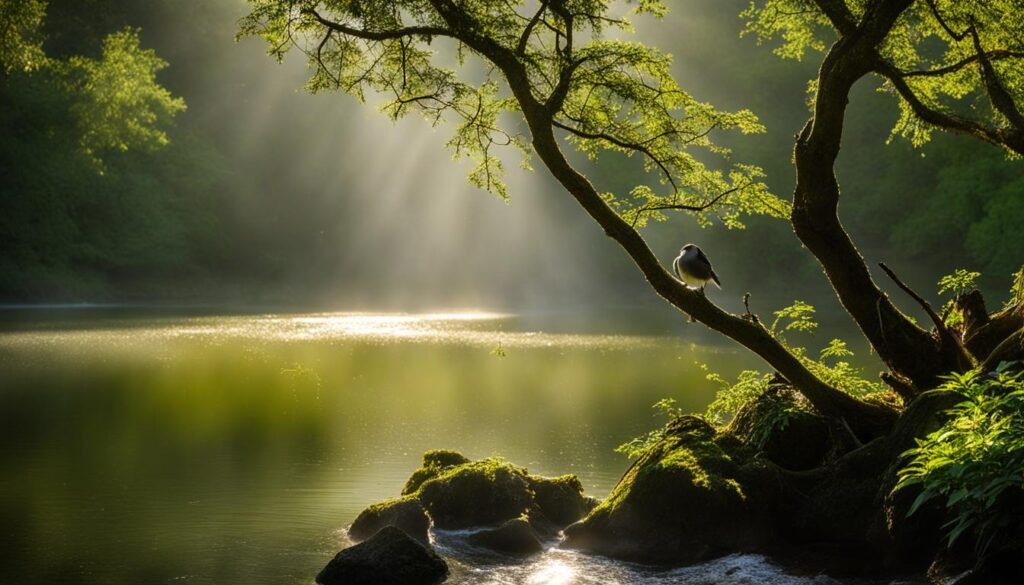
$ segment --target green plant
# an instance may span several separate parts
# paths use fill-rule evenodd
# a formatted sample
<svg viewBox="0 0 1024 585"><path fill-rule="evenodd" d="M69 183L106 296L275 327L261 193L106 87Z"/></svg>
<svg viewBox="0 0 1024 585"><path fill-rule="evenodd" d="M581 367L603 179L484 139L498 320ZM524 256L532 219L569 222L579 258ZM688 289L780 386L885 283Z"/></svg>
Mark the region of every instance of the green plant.
<svg viewBox="0 0 1024 585"><path fill-rule="evenodd" d="M665 426L661 426L641 435L633 438L615 448L615 453L621 453L632 459L637 458L664 438ZM656 412L656 416L666 417L671 421L685 414L683 410L676 405L676 400L669 398L663 398L651 406Z"/></svg>
<svg viewBox="0 0 1024 585"><path fill-rule="evenodd" d="M777 337L781 337L784 332L793 330L803 332L811 332L817 328L817 323L814 319L815 308L810 304L796 299L792 305L783 308L774 312L775 319L769 329L772 334ZM779 330L779 324L785 320L789 321Z"/></svg>
<svg viewBox="0 0 1024 585"><path fill-rule="evenodd" d="M1017 272L1013 274L1013 282L1011 286L1011 295L1006 304L1007 308L1017 303L1024 302L1024 265Z"/></svg>
<svg viewBox="0 0 1024 585"><path fill-rule="evenodd" d="M940 296L948 292L952 293L952 298L945 303L942 310L945 323L951 327L962 323L963 319L962 311L956 307L956 301L969 290L974 288L977 278L982 275L978 272L974 272L963 269L958 269L952 274L944 276L938 281L939 288L938 292Z"/></svg>
<svg viewBox="0 0 1024 585"><path fill-rule="evenodd" d="M772 375L753 370L743 370L737 377L735 383L730 383L717 373L709 372L706 377L710 381L721 386L715 398L708 406L704 416L713 423L719 425L728 423L742 407L761 396L768 388L772 379Z"/></svg>
<svg viewBox="0 0 1024 585"><path fill-rule="evenodd" d="M797 300L791 305L774 312L775 318L769 329L804 365L823 381L845 392L858 397L863 397L883 390L882 384L865 379L860 369L843 359L854 355L845 342L835 338L820 352L818 360L810 357L806 348L793 346L782 337L785 331L810 332L818 327L813 317L816 308L805 302ZM728 424L742 408L760 397L769 387L775 375L755 370L745 370L739 373L735 381L731 382L718 373L710 371L706 364L700 364L701 368L707 372L706 379L719 386L715 398L708 406L703 416L714 425ZM616 447L615 451L633 458L637 457L664 437L664 428L657 428ZM764 437L779 425L786 425L793 408L771 412L762 429ZM659 414L667 416L671 420L683 414L672 399L663 399L653 406Z"/></svg>
<svg viewBox="0 0 1024 585"><path fill-rule="evenodd" d="M1017 522L1012 505L1019 503L1024 482L1024 372L1009 373L1004 362L995 373L988 375L975 371L949 376L942 388L960 393L966 398L947 413L952 417L938 430L918 442L917 446L903 453L910 461L900 472L896 491L919 485L921 491L907 512L907 516L913 515L925 502L942 499L951 516L946 528L947 545L951 545L968 530L976 532L978 549L984 550L1004 527Z"/></svg>

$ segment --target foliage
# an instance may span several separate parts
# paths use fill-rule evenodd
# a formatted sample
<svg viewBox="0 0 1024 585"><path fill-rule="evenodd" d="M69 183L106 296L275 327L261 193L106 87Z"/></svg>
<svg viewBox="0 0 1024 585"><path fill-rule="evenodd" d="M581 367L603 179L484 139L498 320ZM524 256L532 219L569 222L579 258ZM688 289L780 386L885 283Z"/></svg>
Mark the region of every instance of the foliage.
<svg viewBox="0 0 1024 585"><path fill-rule="evenodd" d="M899 114L892 135L904 137L917 147L931 140L934 128L916 115L912 103L905 98L908 89L923 106L939 113L961 119L966 112L999 128L1005 124L1004 113L975 99L987 89L982 64L976 57L978 46L991 53L988 60L1011 99L1019 103L1024 96L1024 68L1020 67L1020 39L1024 37L1024 19L1010 17L1020 12L1017 0L991 0L981 3L952 0L914 1L902 14L879 48L880 56L895 70L903 88L897 88L890 79L882 91L898 96ZM817 4L803 0L756 0L744 14L747 21L746 32L756 35L760 41L781 40L774 52L785 58L801 59L808 51L824 51L831 41L833 25L831 20ZM863 16L869 3L864 0L853 0L831 5L855 20Z"/></svg>
<svg viewBox="0 0 1024 585"><path fill-rule="evenodd" d="M111 281L123 285L145 282L151 287L196 274L201 248L218 244L210 209L193 203L208 194L222 176L216 152L190 135L179 133L175 144L170 144L171 117L184 108L184 102L157 83L155 74L167 64L139 44L138 29L126 29L96 39L101 50L97 59L79 55L65 59L49 58L33 71L13 70L0 81L0 155L5 172L0 175L0 295L10 300L68 300L104 298Z"/></svg>
<svg viewBox="0 0 1024 585"><path fill-rule="evenodd" d="M769 329L772 334L778 336L792 353L816 376L823 381L854 396L862 397L881 390L883 385L864 379L860 369L853 366L847 361L839 358L853 357L853 352L849 350L846 342L839 339L832 339L826 347L822 349L818 359L809 358L806 348L792 345L781 336L783 332L792 330L800 332L813 332L817 327L817 323L814 319L815 308L804 301L795 301L793 305L779 310L775 312L775 319ZM784 326L780 329L780 324L785 322Z"/></svg>
<svg viewBox="0 0 1024 585"><path fill-rule="evenodd" d="M791 305L774 312L775 318L768 330L775 336L780 336L786 331L810 332L817 328L817 323L814 319L815 308L811 305L803 301L797 300ZM780 322L787 321L784 325L781 330L779 328Z"/></svg>
<svg viewBox="0 0 1024 585"><path fill-rule="evenodd" d="M96 157L107 151L150 150L167 145L169 141L164 128L173 116L185 109L184 99L174 97L156 81L156 74L168 65L154 51L141 48L137 29L127 29L107 36L103 41L101 58L97 60L82 56L72 56L61 69L69 86L69 93L75 96L75 103L72 108L77 120L81 144L86 153Z"/></svg>
<svg viewBox="0 0 1024 585"><path fill-rule="evenodd" d="M649 178L626 193L605 193L605 200L627 220L639 226L671 209L687 211L707 225L714 217L729 227L741 227L744 215L787 216L789 204L769 193L760 168L746 164L729 164L729 149L711 140L715 131L735 130L745 134L765 131L751 111L724 112L698 100L678 86L671 75L672 57L642 43L614 38L631 32L631 14L665 14L663 2L644 0L626 12L604 0L585 0L569 3L496 2L472 0L445 11L419 0L323 3L310 0L250 0L251 13L242 21L240 35L263 37L274 57L281 59L293 48L306 54L313 73L306 86L310 91L340 90L364 101L370 94L387 96L381 110L396 119L418 111L432 124L454 121L455 134L448 144L457 157L467 156L477 164L470 174L472 184L507 198L498 146L512 145L525 153L529 140L515 121L523 103L537 102L553 113L554 124L579 151L594 159L604 151L642 157ZM512 81L499 76L498 62L511 63L523 74ZM709 166L707 153L721 161ZM470 65L470 56L482 57Z"/></svg>
<svg viewBox="0 0 1024 585"><path fill-rule="evenodd" d="M941 278L938 283L939 287L938 294L941 295L947 292L952 292L954 297L959 296L963 294L975 286L975 282L981 274L977 272L972 272L965 269L957 269L953 274L947 275Z"/></svg>
<svg viewBox="0 0 1024 585"><path fill-rule="evenodd" d="M957 269L953 274L947 275L941 278L938 283L939 287L938 294L941 295L947 292L951 292L953 296L944 306L942 311L945 316L944 319L947 325L954 326L961 323L963 319L962 311L957 308L956 303L957 299L969 290L974 287L976 280L981 274L977 272L972 272L965 269Z"/></svg>
<svg viewBox="0 0 1024 585"><path fill-rule="evenodd" d="M0 71L8 74L15 71L30 72L45 66L47 59L42 48L42 35L40 31L46 12L46 0L0 0Z"/></svg>
<svg viewBox="0 0 1024 585"><path fill-rule="evenodd" d="M708 406L704 417L716 424L724 424L731 420L741 408L757 399L768 389L772 379L773 375L751 370L744 370L737 377L735 383L730 383L717 373L711 372L707 373L707 379L720 387L714 399Z"/></svg>
<svg viewBox="0 0 1024 585"><path fill-rule="evenodd" d="M1005 305L1008 307L1018 303L1024 303L1024 265L1013 275L1013 281L1010 292L1010 298Z"/></svg>
<svg viewBox="0 0 1024 585"><path fill-rule="evenodd" d="M636 459L664 438L665 434L665 426L660 426L616 447L614 451L625 455L631 459ZM663 398L651 406L656 411L656 415L666 417L671 421L685 414L683 410L676 406L676 400L669 398Z"/></svg>
<svg viewBox="0 0 1024 585"><path fill-rule="evenodd" d="M914 514L925 502L939 500L951 512L952 518L947 525L947 542L950 546L967 531L975 532L981 550L1004 528L1016 525L1019 511L1012 507L1012 501L1020 499L1024 485L1024 372L1010 373L1004 364L990 376L977 371L951 375L942 388L962 394L966 399L948 412L950 419L938 430L917 442L917 446L905 452L909 462L899 473L898 491L916 485L921 491L906 515Z"/></svg>

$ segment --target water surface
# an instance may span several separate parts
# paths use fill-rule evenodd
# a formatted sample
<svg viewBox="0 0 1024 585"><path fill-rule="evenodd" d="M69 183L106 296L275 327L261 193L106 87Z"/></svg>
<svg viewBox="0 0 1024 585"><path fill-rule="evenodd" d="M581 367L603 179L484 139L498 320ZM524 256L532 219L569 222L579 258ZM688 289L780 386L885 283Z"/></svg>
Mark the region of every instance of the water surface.
<svg viewBox="0 0 1024 585"><path fill-rule="evenodd" d="M757 363L731 347L698 342L693 327L644 315L619 315L617 320L545 315L514 316L482 312L411 314L336 313L199 316L108 309L87 311L6 311L0 318L0 540L0 583L185 583L308 584L329 558L347 543L344 529L367 504L396 495L426 449L450 447L474 458L498 455L540 474L578 473L590 495L605 496L629 464L613 447L655 425L650 405L663 396L675 397L684 408L701 412L715 391L698 364L708 362L727 375ZM437 545L452 558L453 583L760 583L778 572L761 557L740 557L709 566L729 571L731 581L706 580L692 569L656 571L554 549L522 565L460 549L457 540L441 538Z"/></svg>

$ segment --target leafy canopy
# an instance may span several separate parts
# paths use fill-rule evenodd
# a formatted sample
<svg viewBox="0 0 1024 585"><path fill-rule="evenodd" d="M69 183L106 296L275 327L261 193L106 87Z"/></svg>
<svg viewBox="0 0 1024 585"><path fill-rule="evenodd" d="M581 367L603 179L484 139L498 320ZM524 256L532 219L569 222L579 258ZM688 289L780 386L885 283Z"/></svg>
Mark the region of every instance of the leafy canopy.
<svg viewBox="0 0 1024 585"><path fill-rule="evenodd" d="M79 125L81 145L86 152L97 157L105 151L125 152L132 149L151 149L167 145L168 138L164 128L174 115L186 109L184 100L174 96L156 81L156 74L168 64L152 51L141 47L137 30L127 29L107 36L103 41L101 58L97 60L82 56L73 56L61 68L70 90L77 98L73 109Z"/></svg>
<svg viewBox="0 0 1024 585"><path fill-rule="evenodd" d="M433 0L249 0L252 11L242 22L240 35L258 35L267 41L270 53L281 60L291 49L305 53L313 72L306 86L311 91L343 91L365 101L371 96L383 97L382 110L395 120L416 111L433 124L455 122L455 132L448 144L457 157L468 157L477 163L469 178L477 187L508 197L497 146L514 146L526 154L528 140L520 117L524 101L540 104L551 116L551 122L577 150L594 159L609 151L642 157L651 179L625 193L606 193L604 198L625 218L638 226L650 219L663 219L667 210L689 211L705 223L715 218L729 226L740 227L743 215L764 214L780 217L789 213L787 204L768 192L759 167L729 162L730 150L712 141L715 131L761 132L765 130L751 111L725 112L697 100L678 86L671 74L672 56L641 43L622 39L632 30L629 18L636 14L664 15L666 6L658 0L641 0L628 9L607 0L566 0L518 1L468 0L456 3ZM524 73L510 85L502 73L509 64Z"/></svg>
<svg viewBox="0 0 1024 585"><path fill-rule="evenodd" d="M9 73L16 71L30 72L43 66L47 60L42 48L42 39L41 28L46 12L46 3L42 0L0 0L0 63L0 72Z"/></svg>
<svg viewBox="0 0 1024 585"><path fill-rule="evenodd" d="M881 63L875 70L888 80L882 90L899 97L900 115L892 132L919 146L927 142L935 128L921 113L932 112L951 122L950 127L971 128L973 124L991 126L996 136L1010 124L1021 126L1020 111L1013 103L1019 104L1024 97L1024 21L1019 0L916 0L904 11L879 48ZM746 33L756 35L760 41L778 40L774 52L784 58L800 59L809 51L821 52L835 40L835 29L847 22L858 23L871 3L867 0L852 0L824 3L807 0L757 0L743 13L747 20ZM820 6L831 6L827 15Z"/></svg>

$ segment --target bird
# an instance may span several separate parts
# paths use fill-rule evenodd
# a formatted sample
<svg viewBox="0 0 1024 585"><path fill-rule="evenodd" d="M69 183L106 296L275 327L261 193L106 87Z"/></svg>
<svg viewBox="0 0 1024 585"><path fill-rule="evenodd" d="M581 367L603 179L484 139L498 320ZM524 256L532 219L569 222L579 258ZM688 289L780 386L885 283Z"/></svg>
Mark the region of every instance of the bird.
<svg viewBox="0 0 1024 585"><path fill-rule="evenodd" d="M721 290L721 283L709 260L702 250L696 244L687 244L681 248L679 255L673 261L673 270L677 278L688 287L698 289L703 292L704 288L708 282L713 282Z"/></svg>

